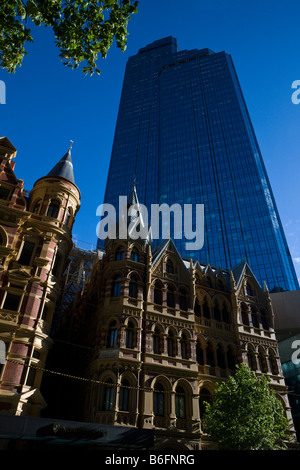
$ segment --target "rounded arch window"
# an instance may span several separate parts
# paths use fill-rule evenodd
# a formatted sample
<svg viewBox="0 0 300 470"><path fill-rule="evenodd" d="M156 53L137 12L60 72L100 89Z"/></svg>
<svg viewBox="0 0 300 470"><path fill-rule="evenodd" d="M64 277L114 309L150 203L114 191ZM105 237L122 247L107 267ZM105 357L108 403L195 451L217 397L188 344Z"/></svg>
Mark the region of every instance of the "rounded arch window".
<svg viewBox="0 0 300 470"><path fill-rule="evenodd" d="M47 216L54 218L57 218L58 216L59 211L60 207L60 203L58 200L54 199L52 199L48 207L47 214Z"/></svg>

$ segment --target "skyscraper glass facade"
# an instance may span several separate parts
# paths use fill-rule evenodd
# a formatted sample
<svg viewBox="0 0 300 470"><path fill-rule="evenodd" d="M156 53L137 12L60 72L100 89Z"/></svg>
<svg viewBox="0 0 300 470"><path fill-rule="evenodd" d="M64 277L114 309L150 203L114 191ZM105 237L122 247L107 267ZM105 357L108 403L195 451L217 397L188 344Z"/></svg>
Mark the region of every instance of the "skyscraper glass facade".
<svg viewBox="0 0 300 470"><path fill-rule="evenodd" d="M216 53L208 49L178 51L176 38L168 37L146 46L128 60L123 86L104 201L118 207L119 195L129 195L135 178L139 201L150 209L151 204L193 204L204 204L204 246L199 250L186 250L186 239L173 240L184 259L194 258L217 267L232 268L246 259L261 285L265 280L269 288L280 287L286 291L299 288L292 261L259 148L231 57L227 52ZM154 245L162 241L154 239Z"/></svg>

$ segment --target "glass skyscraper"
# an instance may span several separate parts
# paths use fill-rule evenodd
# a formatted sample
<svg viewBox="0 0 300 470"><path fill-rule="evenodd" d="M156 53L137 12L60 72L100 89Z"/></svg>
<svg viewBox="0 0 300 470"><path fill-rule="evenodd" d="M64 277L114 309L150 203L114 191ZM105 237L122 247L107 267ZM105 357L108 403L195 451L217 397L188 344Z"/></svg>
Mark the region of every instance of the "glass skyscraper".
<svg viewBox="0 0 300 470"><path fill-rule="evenodd" d="M293 290L299 288L294 268L268 178L231 56L225 52L216 53L209 49L178 51L176 38L166 37L140 49L136 55L129 58L126 69L115 134L104 201L118 207L119 195L130 195L135 177L139 201L150 209L151 204L181 204L204 205L204 246L199 250L186 250L186 239L174 240L180 254L187 259L193 258L216 267L231 268L246 260L260 283L266 282L270 290L279 287L285 290ZM162 240L154 240L155 245Z"/></svg>

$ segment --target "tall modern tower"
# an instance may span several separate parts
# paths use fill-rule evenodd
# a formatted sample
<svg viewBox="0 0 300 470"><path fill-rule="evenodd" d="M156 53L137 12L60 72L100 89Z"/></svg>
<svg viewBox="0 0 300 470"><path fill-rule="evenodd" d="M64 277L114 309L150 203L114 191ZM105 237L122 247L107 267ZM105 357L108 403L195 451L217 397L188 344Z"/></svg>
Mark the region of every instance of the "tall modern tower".
<svg viewBox="0 0 300 470"><path fill-rule="evenodd" d="M118 207L118 197L131 194L134 177L140 203L145 204L150 212L151 204L181 204L204 205L204 245L199 251L186 250L186 240L174 240L179 252L183 257L197 259L216 267L233 268L246 259L261 285L265 280L270 290L279 287L285 290L293 290L299 288L293 264L263 161L231 57L227 52L216 53L209 49L177 51L177 39L168 36L141 49L136 55L129 58L126 69L104 201ZM162 240L153 240L157 244Z"/></svg>

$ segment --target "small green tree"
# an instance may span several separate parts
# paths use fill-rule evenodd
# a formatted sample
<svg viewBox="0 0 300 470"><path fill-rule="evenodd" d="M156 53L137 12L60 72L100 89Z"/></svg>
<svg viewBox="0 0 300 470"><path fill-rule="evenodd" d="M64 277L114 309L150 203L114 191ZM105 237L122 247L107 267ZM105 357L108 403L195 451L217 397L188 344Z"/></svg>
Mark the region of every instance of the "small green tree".
<svg viewBox="0 0 300 470"><path fill-rule="evenodd" d="M60 55L65 66L77 68L82 61L86 64L83 68L83 72L91 75L95 72L101 74L96 64L99 53L104 59L115 38L117 45L123 52L126 48L127 40L127 25L131 14L137 13L138 0L92 0L88 1L78 0L1 0L0 5L0 65L9 72L15 72L16 67L21 66L25 53L25 43L33 41L30 26L30 22L36 26L50 26L54 32L56 44L60 50Z"/></svg>
<svg viewBox="0 0 300 470"><path fill-rule="evenodd" d="M245 365L241 364L237 369L236 374L232 376L225 382L218 384L210 404L206 403L206 409L203 419L204 428L218 443L220 450L273 450L286 448L284 441L288 439L288 420L285 416L283 406L276 396L274 390L270 388L269 383L265 376L258 376Z"/></svg>

